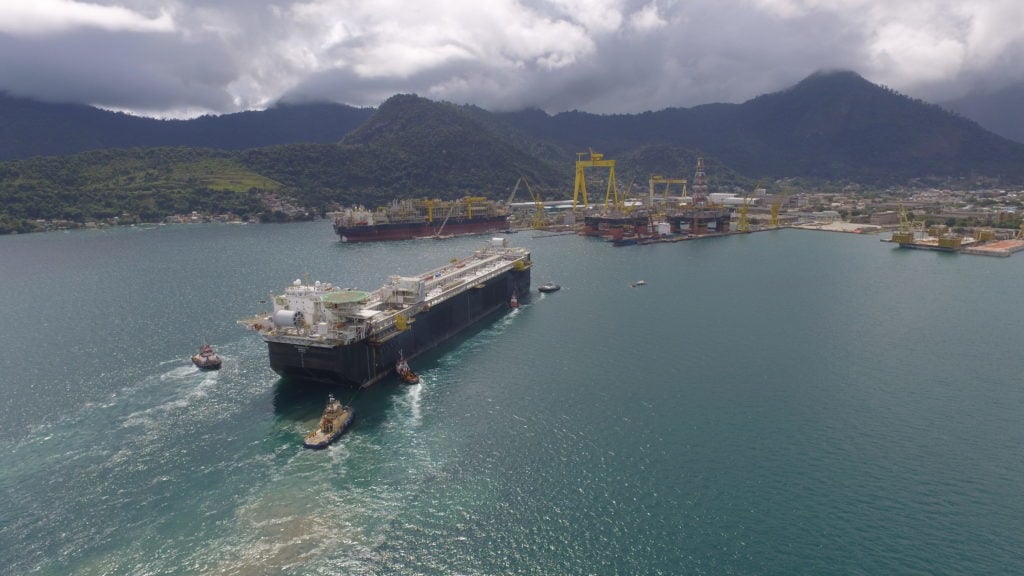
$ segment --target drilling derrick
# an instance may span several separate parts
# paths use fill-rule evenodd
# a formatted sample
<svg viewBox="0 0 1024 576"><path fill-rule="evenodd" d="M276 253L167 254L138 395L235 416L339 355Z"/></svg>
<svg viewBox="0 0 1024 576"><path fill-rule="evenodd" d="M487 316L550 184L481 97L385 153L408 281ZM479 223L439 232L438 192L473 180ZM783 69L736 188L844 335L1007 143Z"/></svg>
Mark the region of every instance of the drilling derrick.
<svg viewBox="0 0 1024 576"><path fill-rule="evenodd" d="M705 207L708 202L706 175L704 167L704 158L698 157L694 179L692 201L693 206L698 207Z"/></svg>
<svg viewBox="0 0 1024 576"><path fill-rule="evenodd" d="M675 233L681 233L693 235L704 235L711 232L710 226L714 225L714 233L723 233L729 231L730 217L729 211L720 206L714 206L709 201L707 179L704 166L704 159L700 156L697 161L692 190L692 197L691 204L680 211L668 217L671 230Z"/></svg>

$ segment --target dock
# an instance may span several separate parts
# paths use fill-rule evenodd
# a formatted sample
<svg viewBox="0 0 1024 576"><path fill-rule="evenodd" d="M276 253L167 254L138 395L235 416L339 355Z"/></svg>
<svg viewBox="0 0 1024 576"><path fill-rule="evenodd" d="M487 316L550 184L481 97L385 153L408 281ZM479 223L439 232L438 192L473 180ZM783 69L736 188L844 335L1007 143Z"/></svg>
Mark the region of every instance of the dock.
<svg viewBox="0 0 1024 576"><path fill-rule="evenodd" d="M1024 250L1024 240L1018 239L1003 240L988 242L982 245L967 247L961 251L966 254L1000 257L1008 257L1017 252Z"/></svg>

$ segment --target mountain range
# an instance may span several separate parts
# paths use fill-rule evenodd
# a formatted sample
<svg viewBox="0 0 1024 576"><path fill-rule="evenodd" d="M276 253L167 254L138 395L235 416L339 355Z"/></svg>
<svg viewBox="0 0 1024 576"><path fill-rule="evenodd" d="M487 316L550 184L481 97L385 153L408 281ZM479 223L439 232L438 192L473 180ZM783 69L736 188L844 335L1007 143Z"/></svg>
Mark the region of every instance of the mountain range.
<svg viewBox="0 0 1024 576"><path fill-rule="evenodd" d="M332 104L279 105L263 111L251 111L220 116L204 116L189 120L162 120L112 112L83 105L41 102L0 93L0 160L21 159L39 156L61 156L91 150L114 148L179 146L235 150L302 142L332 143L366 121L375 109Z"/></svg>
<svg viewBox="0 0 1024 576"><path fill-rule="evenodd" d="M266 193L288 198L295 205L321 211L332 205L354 203L378 205L400 197L483 195L503 199L523 175L548 199L570 196L577 157L593 150L617 161L617 179L644 189L650 174L690 178L698 157L704 158L711 190L749 190L754 183L784 181L792 187L939 185L1012 186L1024 184L1024 145L991 133L963 116L871 83L853 72L817 73L789 88L738 104L715 104L634 114L598 115L575 111L551 115L539 110L490 112L474 106L431 101L414 95L395 95L375 109L326 104L279 106L263 111L187 120L155 120L72 105L47 104L8 97L0 98L0 163L0 221L43 219L79 219L126 213L152 219L186 210L252 212Z"/></svg>
<svg viewBox="0 0 1024 576"><path fill-rule="evenodd" d="M458 106L400 94L375 109L331 104L281 105L267 110L183 120L160 120L115 113L79 105L49 104L0 95L0 160L72 154L93 149L144 147L187 147L244 150L300 143L382 146L418 155L404 160L402 168L424 173L416 181L451 185L453 179L467 187L482 185L473 177L475 162L444 157L456 148L479 162L509 161L518 172L545 164L562 175L579 151L596 150L610 157L636 159L638 174L653 171L678 174L692 171L694 155L703 155L749 178L808 178L825 181L893 184L924 177L953 178L988 177L1015 183L1024 178L1024 145L993 134L965 117L871 83L852 72L817 73L786 90L760 96L741 104L714 104L633 114L597 115L574 111L552 115L536 110L494 114L473 106ZM650 165L650 148L669 147L686 156L684 164ZM437 171L463 171L438 180Z"/></svg>
<svg viewBox="0 0 1024 576"><path fill-rule="evenodd" d="M960 114L975 121L985 129L1016 142L1024 142L1024 83L1016 83L993 91L977 90L957 99L941 103L942 107Z"/></svg>

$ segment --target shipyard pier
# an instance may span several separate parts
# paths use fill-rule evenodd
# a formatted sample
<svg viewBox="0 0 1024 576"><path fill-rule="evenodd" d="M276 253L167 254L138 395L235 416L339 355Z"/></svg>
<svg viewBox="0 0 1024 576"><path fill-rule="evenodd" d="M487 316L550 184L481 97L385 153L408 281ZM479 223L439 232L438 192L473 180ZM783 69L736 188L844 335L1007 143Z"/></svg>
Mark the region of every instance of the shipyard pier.
<svg viewBox="0 0 1024 576"><path fill-rule="evenodd" d="M391 276L385 285L372 292L339 288L329 283L296 280L282 294L274 296L272 313L241 320L240 324L260 334L267 344L271 369L282 376L302 380L322 381L363 387L371 385L392 373L400 356L408 359L451 338L475 323L510 308L510 302L525 298L530 292L532 258L528 249L509 247L506 238L492 238L485 246L466 258L454 258L447 264L415 276Z"/></svg>

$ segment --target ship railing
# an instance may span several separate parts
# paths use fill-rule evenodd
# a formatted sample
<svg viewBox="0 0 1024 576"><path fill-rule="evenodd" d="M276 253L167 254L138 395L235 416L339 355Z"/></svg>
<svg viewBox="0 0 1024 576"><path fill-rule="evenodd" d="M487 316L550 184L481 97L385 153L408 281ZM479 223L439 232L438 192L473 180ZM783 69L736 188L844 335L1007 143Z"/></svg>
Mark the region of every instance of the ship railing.
<svg viewBox="0 0 1024 576"><path fill-rule="evenodd" d="M426 303L432 306L441 303L462 292L469 287L473 285L484 283L506 272L509 266L499 262L487 270L482 272L478 270L478 274L471 275L461 278L459 282L452 286L444 290L439 294L432 297L428 294L426 299Z"/></svg>
<svg viewBox="0 0 1024 576"><path fill-rule="evenodd" d="M293 329L287 331L280 329L264 333L263 338L267 340L298 345L321 347L330 347L339 343L339 339L327 337L322 338L318 337L313 337Z"/></svg>
<svg viewBox="0 0 1024 576"><path fill-rule="evenodd" d="M468 279L480 274L482 270L486 270L490 266L501 263L493 258L488 258L475 262L466 264L452 272L446 274L442 271L440 276L428 280L425 284L431 289L437 286L445 286L449 284L459 285Z"/></svg>

